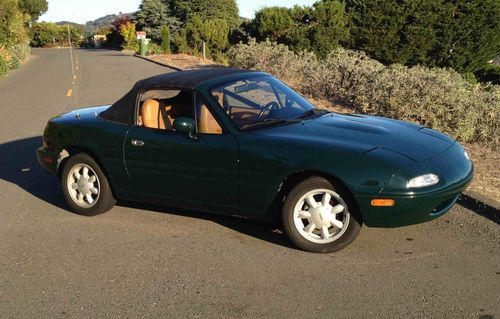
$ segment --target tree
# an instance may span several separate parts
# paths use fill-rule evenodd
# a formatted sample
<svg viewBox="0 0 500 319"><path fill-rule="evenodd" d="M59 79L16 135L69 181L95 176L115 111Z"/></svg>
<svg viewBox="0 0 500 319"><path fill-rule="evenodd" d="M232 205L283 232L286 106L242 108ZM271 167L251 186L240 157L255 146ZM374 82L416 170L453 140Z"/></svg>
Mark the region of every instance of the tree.
<svg viewBox="0 0 500 319"><path fill-rule="evenodd" d="M348 25L348 19L345 13L345 5L339 0L320 0L311 7L304 7L296 6L291 9L280 7L271 7L262 9L256 13L255 19L253 21L253 28L254 35L257 39L262 40L268 38L272 41L288 45L291 49L297 52L305 50L313 51L320 56L324 57L341 43L347 40L349 36Z"/></svg>
<svg viewBox="0 0 500 319"><path fill-rule="evenodd" d="M351 35L350 39L346 44L352 48L364 51L373 57L386 64L399 63L410 65L421 64L431 67L450 67L461 73L473 72L485 66L487 62L500 54L500 0L455 0L451 1L417 0L396 1L390 0L345 0Z"/></svg>
<svg viewBox="0 0 500 319"><path fill-rule="evenodd" d="M101 27L95 31L94 34L99 35L107 35L113 32L112 28L108 27Z"/></svg>
<svg viewBox="0 0 500 319"><path fill-rule="evenodd" d="M139 10L135 15L134 18L137 23L138 30L145 31L151 39L157 42L161 42L161 31L164 26L168 26L171 32L177 31L180 26L179 20L171 15L171 11L168 5L159 0L142 0Z"/></svg>
<svg viewBox="0 0 500 319"><path fill-rule="evenodd" d="M25 26L25 18L19 9L17 5L16 0L0 0L0 48L6 47L8 48L14 45L27 43L29 41L27 33Z"/></svg>
<svg viewBox="0 0 500 319"><path fill-rule="evenodd" d="M138 50L138 43L136 33L136 28L134 23L128 22L126 23L121 25L120 28L120 33L124 40L122 46L124 49L136 51Z"/></svg>
<svg viewBox="0 0 500 319"><path fill-rule="evenodd" d="M336 0L322 0L324 1L319 1L313 5L313 9L311 12L311 24L313 25L312 36L313 51L322 57L325 57L330 51L339 46L339 43L345 41L349 38L349 32L347 26L347 17L345 14L345 4Z"/></svg>
<svg viewBox="0 0 500 319"><path fill-rule="evenodd" d="M264 40L268 38L272 41L277 41L279 37L284 35L292 26L293 22L289 8L274 6L276 7L270 7L264 8L258 11L255 16L254 21L255 30L259 40Z"/></svg>
<svg viewBox="0 0 500 319"><path fill-rule="evenodd" d="M83 27L75 25L58 25L54 23L46 22L42 22L40 23L36 22L32 24L30 29L31 37L31 45L35 47L48 47L56 45L63 46L67 46L69 42L69 32L71 35L71 42L78 44L84 32Z"/></svg>
<svg viewBox="0 0 500 319"><path fill-rule="evenodd" d="M225 20L221 19L202 20L199 16L193 16L191 20L186 24L185 31L185 35L188 46L193 50L190 52L197 54L201 52L203 43L204 41L206 44L207 53L211 55L222 52L227 49L229 43L228 38L229 28Z"/></svg>
<svg viewBox="0 0 500 319"><path fill-rule="evenodd" d="M18 0L18 5L20 9L23 13L28 14L30 17L32 22L36 21L43 13L47 12L48 8L48 4L46 0Z"/></svg>
<svg viewBox="0 0 500 319"><path fill-rule="evenodd" d="M184 24L188 23L195 15L204 20L218 19L225 20L230 29L235 28L240 24L238 7L235 0L162 0L168 6L175 17Z"/></svg>
<svg viewBox="0 0 500 319"><path fill-rule="evenodd" d="M187 53L191 52L191 50L187 41L187 37L186 30L184 29L180 29L179 31L173 34L173 38L172 41L174 45L174 48L175 52L180 53Z"/></svg>
<svg viewBox="0 0 500 319"><path fill-rule="evenodd" d="M171 53L171 49L170 42L171 41L170 36L169 26L164 26L161 31L161 48L164 54L169 54Z"/></svg>

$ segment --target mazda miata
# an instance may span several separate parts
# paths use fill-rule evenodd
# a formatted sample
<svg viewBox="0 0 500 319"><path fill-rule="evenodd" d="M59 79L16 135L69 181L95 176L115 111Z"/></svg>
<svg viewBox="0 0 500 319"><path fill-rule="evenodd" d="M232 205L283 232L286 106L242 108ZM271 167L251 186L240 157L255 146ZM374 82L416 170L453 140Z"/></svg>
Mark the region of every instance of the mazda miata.
<svg viewBox="0 0 500 319"><path fill-rule="evenodd" d="M460 144L448 136L429 128L396 120L366 115L343 115L318 109L289 87L267 73L226 68L181 71L155 76L138 82L125 96L112 105L80 109L57 116L49 121L44 132L43 145L37 152L38 160L46 170L60 178L65 201L74 212L85 215L93 215L109 211L118 199L269 221L277 218L291 241L300 248L312 252L332 252L344 248L354 240L363 224L374 227L396 227L429 221L446 213L469 184L473 175L473 164Z"/></svg>

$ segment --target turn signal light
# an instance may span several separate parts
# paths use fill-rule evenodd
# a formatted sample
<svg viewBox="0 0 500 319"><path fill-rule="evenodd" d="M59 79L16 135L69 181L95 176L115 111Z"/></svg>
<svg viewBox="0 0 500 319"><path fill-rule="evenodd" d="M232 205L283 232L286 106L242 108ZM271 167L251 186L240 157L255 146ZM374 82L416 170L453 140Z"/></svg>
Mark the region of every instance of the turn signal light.
<svg viewBox="0 0 500 319"><path fill-rule="evenodd" d="M46 163L51 164L55 163L54 162L54 161L51 157L45 156L43 159Z"/></svg>
<svg viewBox="0 0 500 319"><path fill-rule="evenodd" d="M394 206L395 204L395 200L391 199L374 199L371 201L371 205L373 206L386 207Z"/></svg>

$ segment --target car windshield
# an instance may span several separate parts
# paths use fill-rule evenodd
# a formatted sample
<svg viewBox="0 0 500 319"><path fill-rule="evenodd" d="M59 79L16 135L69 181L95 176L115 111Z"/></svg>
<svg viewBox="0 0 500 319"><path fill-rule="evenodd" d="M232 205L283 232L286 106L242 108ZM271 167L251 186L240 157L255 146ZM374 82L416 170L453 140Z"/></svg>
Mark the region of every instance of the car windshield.
<svg viewBox="0 0 500 319"><path fill-rule="evenodd" d="M269 124L299 121L302 118L315 114L315 107L297 93L278 80L270 76L260 76L240 80L223 85L212 90L211 93L230 118L236 127L243 130Z"/></svg>

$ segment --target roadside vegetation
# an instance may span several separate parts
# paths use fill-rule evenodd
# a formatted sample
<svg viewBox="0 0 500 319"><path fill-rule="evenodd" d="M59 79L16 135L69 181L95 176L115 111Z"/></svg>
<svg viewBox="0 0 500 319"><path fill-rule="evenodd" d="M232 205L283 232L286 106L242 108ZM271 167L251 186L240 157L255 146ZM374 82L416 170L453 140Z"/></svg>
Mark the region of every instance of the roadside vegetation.
<svg viewBox="0 0 500 319"><path fill-rule="evenodd" d="M279 77L304 94L325 105L334 104L350 111L391 117L415 122L441 130L465 142L479 142L490 147L498 147L500 132L500 67L490 62L500 55L500 2L496 0L460 0L443 2L431 0L320 0L310 6L296 6L289 8L274 6L260 9L252 20L239 17L236 0L143 0L136 13L118 15L112 23L92 32L106 36L106 46L136 51L140 50L135 31L145 31L151 40L149 54L167 56L172 53L201 56L204 45L208 58L222 64L268 71ZM77 42L84 39L85 28L76 24L36 22L41 13L47 10L46 0L1 0L0 5L0 17L5 23L0 24L0 74L18 66L28 52L27 44L43 47L62 46L70 41Z"/></svg>
<svg viewBox="0 0 500 319"><path fill-rule="evenodd" d="M81 40L84 33L83 27L73 24L59 24L48 22L41 22L39 23L33 23L30 28L30 39L31 37L30 45L33 47L64 47L69 45L70 38L73 45L79 46Z"/></svg>
<svg viewBox="0 0 500 319"><path fill-rule="evenodd" d="M29 35L28 28L30 24L38 18L41 14L47 10L47 2L44 0L0 0L0 77L5 75L11 70L18 68L22 62L26 59L29 54Z"/></svg>
<svg viewBox="0 0 500 319"><path fill-rule="evenodd" d="M228 53L231 66L261 70L274 74L305 95L332 105L338 104L355 112L390 117L422 124L447 133L465 142L478 142L491 147L498 147L500 143L500 87L492 84L472 84L457 72L449 68L430 68L423 66L410 67L399 64L384 65L363 52L341 48L334 49L325 58L319 58L313 53L295 53L286 46L268 41L258 43L253 39L247 44L240 44L233 47Z"/></svg>

